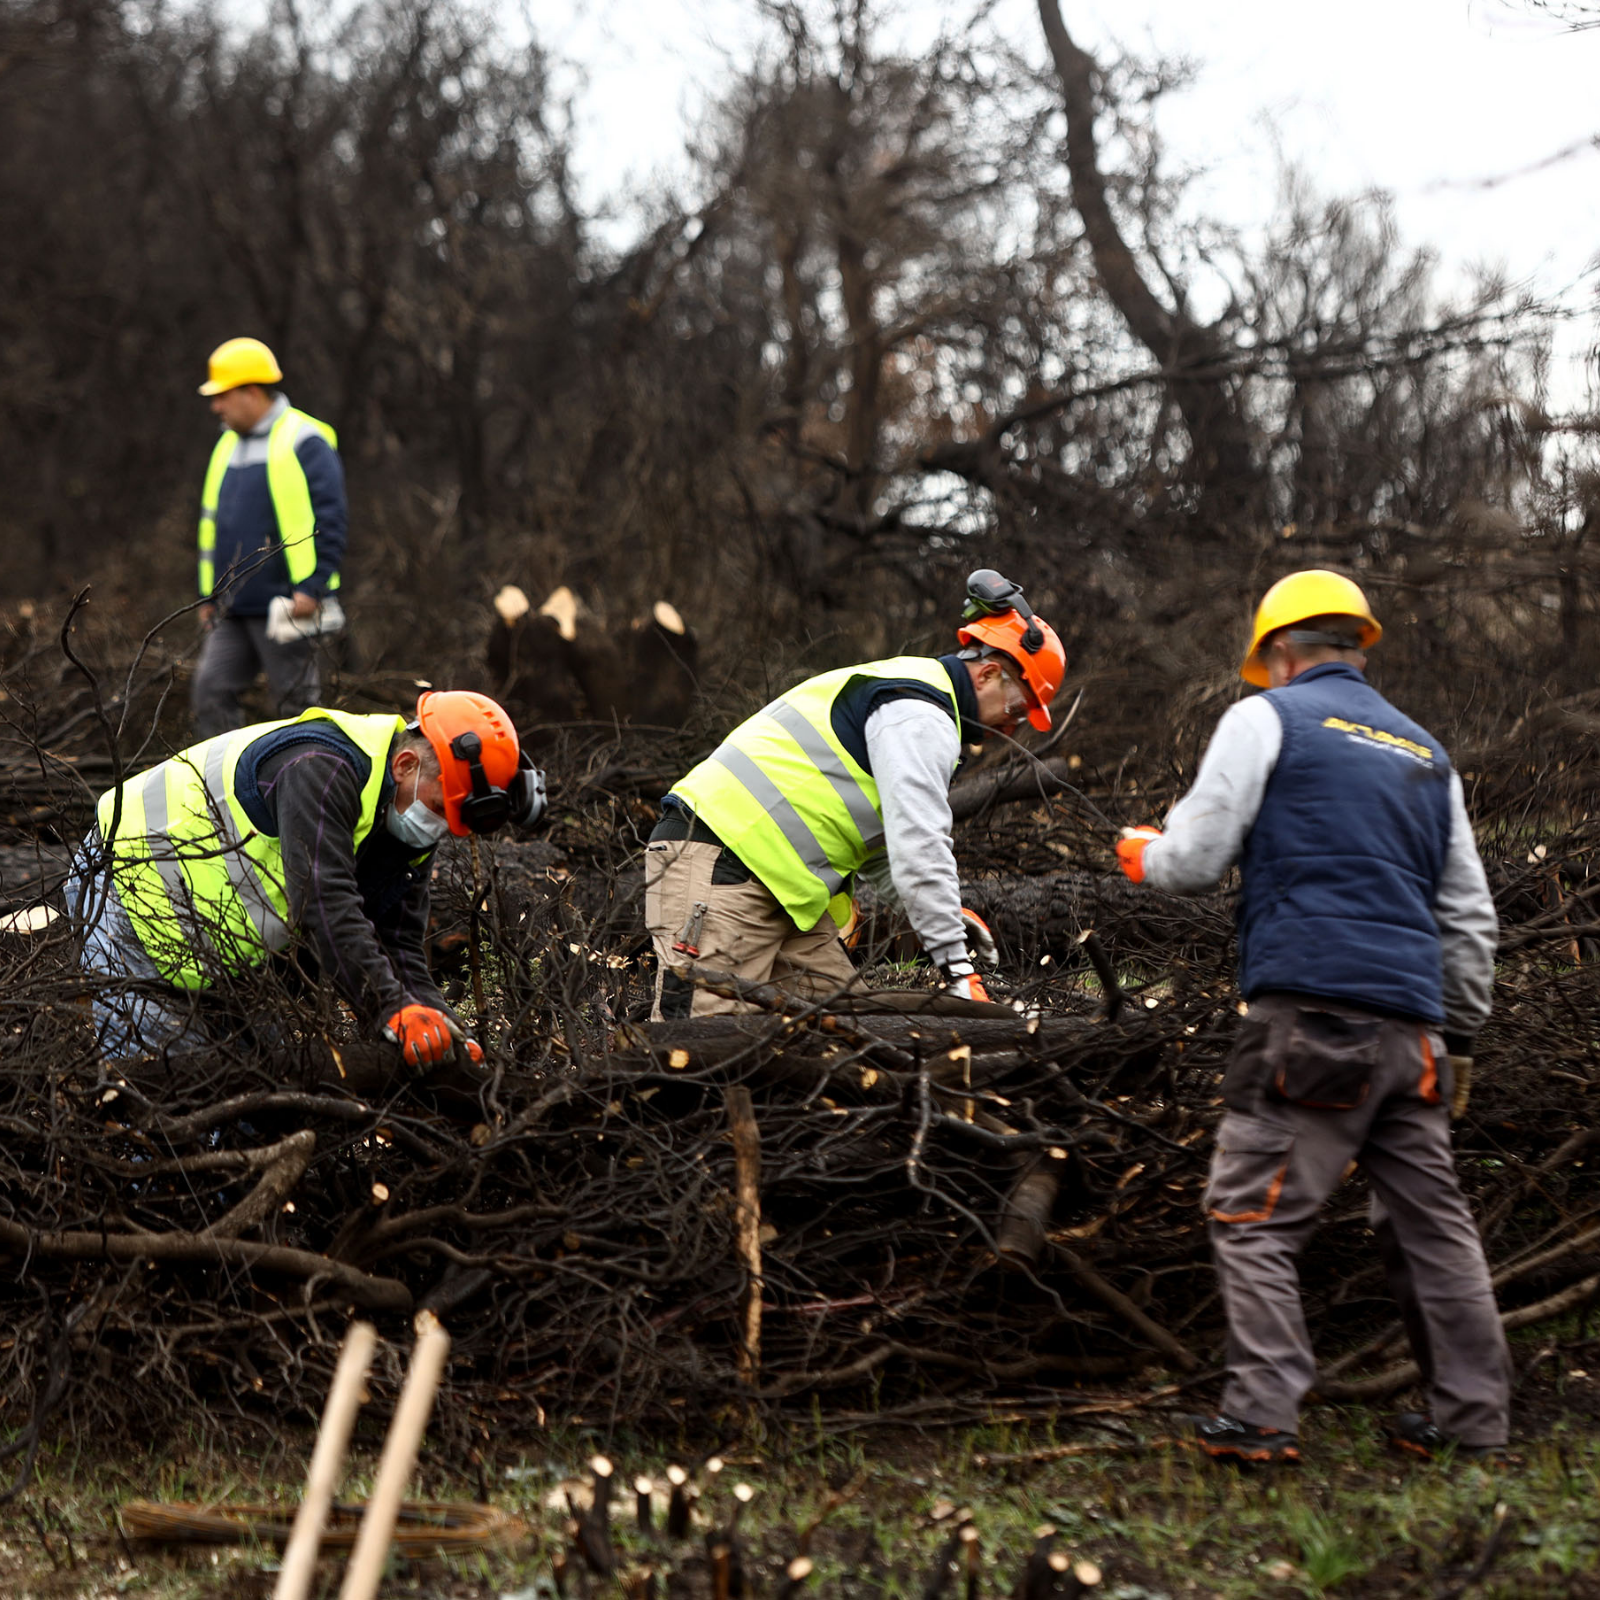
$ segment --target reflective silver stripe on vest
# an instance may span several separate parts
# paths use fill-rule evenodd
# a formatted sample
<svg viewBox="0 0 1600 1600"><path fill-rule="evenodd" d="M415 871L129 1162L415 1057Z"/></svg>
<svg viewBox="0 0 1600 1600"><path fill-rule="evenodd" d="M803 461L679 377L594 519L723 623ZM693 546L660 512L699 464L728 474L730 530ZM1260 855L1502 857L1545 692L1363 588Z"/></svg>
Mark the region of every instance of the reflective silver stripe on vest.
<svg viewBox="0 0 1600 1600"><path fill-rule="evenodd" d="M845 880L830 864L820 843L790 803L771 780L748 755L734 747L724 745L715 750L708 759L724 768L749 791L776 824L805 867L825 885L830 899L839 893Z"/></svg>
<svg viewBox="0 0 1600 1600"><path fill-rule="evenodd" d="M190 938L207 957L216 958L215 946L201 918L193 915L194 907L177 848L169 837L170 812L167 791L167 773L170 762L159 764L141 779L144 800L146 833L150 848L150 859L162 881L173 915L183 925L185 937Z"/></svg>
<svg viewBox="0 0 1600 1600"><path fill-rule="evenodd" d="M214 813L214 822L225 846L223 858L231 885L263 945L269 949L280 949L289 942L290 930L270 901L264 877L257 865L246 853L224 790L223 773L230 740L216 740L207 756L204 780L209 805Z"/></svg>
<svg viewBox="0 0 1600 1600"><path fill-rule="evenodd" d="M845 808L869 852L882 842L885 827L876 807L845 766L839 755L799 709L781 697L764 708L764 713L787 731L828 782Z"/></svg>

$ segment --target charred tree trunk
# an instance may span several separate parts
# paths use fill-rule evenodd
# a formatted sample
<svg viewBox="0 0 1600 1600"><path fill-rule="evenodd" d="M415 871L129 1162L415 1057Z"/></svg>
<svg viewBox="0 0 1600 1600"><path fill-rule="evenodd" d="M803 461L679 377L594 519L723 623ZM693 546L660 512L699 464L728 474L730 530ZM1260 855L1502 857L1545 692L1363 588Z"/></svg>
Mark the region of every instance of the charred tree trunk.
<svg viewBox="0 0 1600 1600"><path fill-rule="evenodd" d="M1228 371L1228 350L1214 328L1194 321L1183 309L1166 307L1152 290L1111 209L1094 127L1101 103L1096 86L1098 63L1069 36L1057 0L1039 0L1039 12L1062 94L1068 127L1066 155L1074 203L1081 219L1101 286L1129 329L1168 374L1168 390L1181 415L1191 442L1190 471L1214 510L1233 517L1253 509L1264 481L1253 452L1253 432L1243 415L1235 385Z"/></svg>

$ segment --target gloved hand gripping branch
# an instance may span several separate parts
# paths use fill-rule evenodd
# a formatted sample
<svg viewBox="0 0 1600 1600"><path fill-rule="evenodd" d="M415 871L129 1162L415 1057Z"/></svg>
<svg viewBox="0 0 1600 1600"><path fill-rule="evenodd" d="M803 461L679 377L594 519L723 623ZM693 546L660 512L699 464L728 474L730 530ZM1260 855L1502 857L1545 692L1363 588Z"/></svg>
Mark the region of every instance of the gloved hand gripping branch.
<svg viewBox="0 0 1600 1600"><path fill-rule="evenodd" d="M946 992L960 998L988 1003L990 997L971 962L966 960L959 960L945 964L941 970L946 981Z"/></svg>
<svg viewBox="0 0 1600 1600"><path fill-rule="evenodd" d="M1443 1036L1451 1076L1452 1090L1449 1111L1450 1121L1459 1121L1465 1114L1469 1103L1473 1077L1475 1038L1471 1035L1445 1030Z"/></svg>
<svg viewBox="0 0 1600 1600"><path fill-rule="evenodd" d="M469 1037L455 1020L443 1011L413 1002L402 1007L386 1020L382 1037L399 1046L405 1063L414 1068L431 1068L447 1063L462 1051L473 1064L483 1061L483 1050L476 1040Z"/></svg>
<svg viewBox="0 0 1600 1600"><path fill-rule="evenodd" d="M1131 882L1138 884L1144 881L1143 853L1150 842L1161 837L1160 830L1150 825L1124 829L1115 850L1121 869Z"/></svg>

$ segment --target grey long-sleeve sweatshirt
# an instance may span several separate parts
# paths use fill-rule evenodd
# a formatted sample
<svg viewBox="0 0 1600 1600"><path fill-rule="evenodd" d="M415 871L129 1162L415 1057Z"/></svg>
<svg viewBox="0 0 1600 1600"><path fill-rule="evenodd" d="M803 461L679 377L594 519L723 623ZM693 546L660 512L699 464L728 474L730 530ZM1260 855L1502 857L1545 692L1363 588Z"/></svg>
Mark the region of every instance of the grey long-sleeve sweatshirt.
<svg viewBox="0 0 1600 1600"><path fill-rule="evenodd" d="M1220 720L1189 792L1172 808L1161 838L1148 844L1143 855L1145 882L1156 889L1195 894L1212 888L1240 858L1282 748L1282 723L1270 699L1254 696L1231 707ZM1461 778L1451 772L1451 830L1445 865L1437 888L1433 910L1441 940L1446 1028L1454 1034L1471 1036L1490 1016L1498 920L1465 807Z"/></svg>
<svg viewBox="0 0 1600 1600"><path fill-rule="evenodd" d="M869 859L861 872L888 903L900 902L928 956L941 967L966 958L967 950L953 840L949 788L960 754L959 734L949 713L925 699L908 697L886 701L868 716L864 730L871 769L878 788L884 820L886 853Z"/></svg>

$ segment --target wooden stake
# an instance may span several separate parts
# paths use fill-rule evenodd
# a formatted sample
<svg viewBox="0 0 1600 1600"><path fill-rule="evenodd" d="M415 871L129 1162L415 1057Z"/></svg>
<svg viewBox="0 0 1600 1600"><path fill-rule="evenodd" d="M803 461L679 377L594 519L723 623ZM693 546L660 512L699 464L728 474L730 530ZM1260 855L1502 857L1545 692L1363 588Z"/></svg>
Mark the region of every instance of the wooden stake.
<svg viewBox="0 0 1600 1600"><path fill-rule="evenodd" d="M689 1535L691 1510L687 1488L687 1474L681 1466L671 1465L666 1471L671 1486L666 1523L666 1534L670 1540L683 1540Z"/></svg>
<svg viewBox="0 0 1600 1600"><path fill-rule="evenodd" d="M363 1519L340 1595L340 1600L374 1600L404 1495L432 1406L450 1345L449 1337L431 1316L417 1340L396 1411L385 1444L377 1479Z"/></svg>
<svg viewBox="0 0 1600 1600"><path fill-rule="evenodd" d="M372 1361L377 1335L372 1324L355 1321L347 1330L317 1437L304 1494L284 1556L273 1600L304 1600L308 1594L324 1528L362 1398L363 1384Z"/></svg>
<svg viewBox="0 0 1600 1600"><path fill-rule="evenodd" d="M725 1099L734 1149L736 1181L736 1224L739 1253L748 1271L742 1348L739 1363L739 1376L749 1387L757 1384L761 1361L761 1333L763 1282L760 1234L761 1222L759 1190L761 1166L760 1135L749 1090L740 1084L725 1090Z"/></svg>

